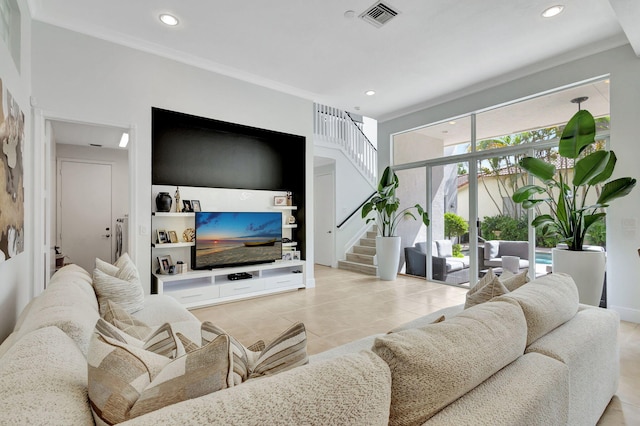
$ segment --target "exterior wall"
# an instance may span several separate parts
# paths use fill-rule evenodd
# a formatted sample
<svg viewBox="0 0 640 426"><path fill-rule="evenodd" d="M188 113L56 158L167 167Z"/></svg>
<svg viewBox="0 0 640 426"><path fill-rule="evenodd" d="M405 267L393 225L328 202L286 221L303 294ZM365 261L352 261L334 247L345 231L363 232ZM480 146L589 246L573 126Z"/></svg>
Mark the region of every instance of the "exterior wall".
<svg viewBox="0 0 640 426"><path fill-rule="evenodd" d="M611 123L610 147L617 153L618 161L614 178L622 176L639 177L637 165L637 119L640 115L640 81L637 77L640 73L640 61L629 44L568 62L558 57L545 69L539 64L537 69L544 69L524 77L510 79L506 75L503 80L508 82L487 89L481 86L467 89L465 93L471 93L443 103L379 123L379 168L383 169L390 162L391 152L390 142L393 134L424 125L504 103L599 76L610 75ZM640 245L639 221L635 212L640 211L640 189L636 188L629 196L614 201L607 212L607 240L608 253L607 272L608 282L616 285L608 285L608 302L610 308L619 312L622 319L640 323L640 288L637 284L637 278L640 274L640 263L637 256L637 249Z"/></svg>

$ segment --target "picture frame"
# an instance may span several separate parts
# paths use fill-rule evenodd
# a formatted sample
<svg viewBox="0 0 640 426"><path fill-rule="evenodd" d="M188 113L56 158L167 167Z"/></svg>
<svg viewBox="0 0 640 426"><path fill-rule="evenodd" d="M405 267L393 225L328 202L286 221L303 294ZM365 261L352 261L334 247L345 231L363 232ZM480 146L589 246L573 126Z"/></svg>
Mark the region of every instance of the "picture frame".
<svg viewBox="0 0 640 426"><path fill-rule="evenodd" d="M292 259L292 252L290 251L286 251L288 252L283 252L282 256L282 260L285 261L291 261Z"/></svg>
<svg viewBox="0 0 640 426"><path fill-rule="evenodd" d="M183 212L191 212L193 211L192 208L191 200L183 200Z"/></svg>
<svg viewBox="0 0 640 426"><path fill-rule="evenodd" d="M194 212L199 212L201 211L201 207L200 202L199 200L191 200L191 205L193 213Z"/></svg>
<svg viewBox="0 0 640 426"><path fill-rule="evenodd" d="M159 256L157 257L159 266L159 270L161 274L169 274L173 273L172 270L175 271L175 267L172 260L170 255L165 255L163 256Z"/></svg>
<svg viewBox="0 0 640 426"><path fill-rule="evenodd" d="M166 230L161 229L157 229L157 242L158 244L162 244L169 243L170 241L169 237Z"/></svg>
<svg viewBox="0 0 640 426"><path fill-rule="evenodd" d="M285 196L274 196L274 205L277 206L286 206L287 204L287 197Z"/></svg>
<svg viewBox="0 0 640 426"><path fill-rule="evenodd" d="M293 251L292 254L292 259L293 261L297 261L301 260L300 255L300 251Z"/></svg>
<svg viewBox="0 0 640 426"><path fill-rule="evenodd" d="M170 243L177 243L179 242L178 237L176 231L172 230L170 231L168 231L168 236Z"/></svg>

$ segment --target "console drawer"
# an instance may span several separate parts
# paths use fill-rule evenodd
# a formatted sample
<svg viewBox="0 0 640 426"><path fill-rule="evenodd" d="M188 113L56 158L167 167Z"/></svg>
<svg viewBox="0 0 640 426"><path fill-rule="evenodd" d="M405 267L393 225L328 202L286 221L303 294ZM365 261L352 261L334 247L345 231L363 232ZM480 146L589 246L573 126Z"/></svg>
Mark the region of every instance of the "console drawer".
<svg viewBox="0 0 640 426"><path fill-rule="evenodd" d="M220 285L220 297L226 297L243 294L255 292L259 291L264 290L264 280L255 278L251 279L239 280L235 282L227 283Z"/></svg>
<svg viewBox="0 0 640 426"><path fill-rule="evenodd" d="M301 287L303 284L303 274L299 273L295 274L291 273L292 274L270 277L266 279L265 288L267 290L279 288L284 287L290 287L297 286Z"/></svg>
<svg viewBox="0 0 640 426"><path fill-rule="evenodd" d="M219 298L220 296L220 291L219 286L215 285L206 286L183 288L169 289L165 288L164 294L168 295L177 299L181 304L187 304Z"/></svg>

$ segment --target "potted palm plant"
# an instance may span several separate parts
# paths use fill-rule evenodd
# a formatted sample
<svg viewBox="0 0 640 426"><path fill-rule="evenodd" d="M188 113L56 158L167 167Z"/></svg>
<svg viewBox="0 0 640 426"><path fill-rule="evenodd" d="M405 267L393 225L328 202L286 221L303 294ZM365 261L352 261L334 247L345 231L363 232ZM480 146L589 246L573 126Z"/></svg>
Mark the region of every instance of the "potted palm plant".
<svg viewBox="0 0 640 426"><path fill-rule="evenodd" d="M416 217L411 210L415 209L425 226L429 225L428 214L420 204L397 211L400 207L400 201L396 194L399 183L398 176L388 166L384 171L379 183L376 194L362 207L361 213L367 224L371 222L376 222L379 234L376 240L376 254L378 261L378 276L384 280L396 280L400 255L401 243L400 237L396 235L396 228L402 218L412 218L416 221ZM375 211L375 217L368 217L371 211Z"/></svg>
<svg viewBox="0 0 640 426"><path fill-rule="evenodd" d="M579 110L569 121L563 131L559 142L558 153L563 159L568 159L567 164L573 161L573 166L557 170L555 166L537 158L525 157L519 163L522 168L543 182L544 186L534 185L526 185L515 191L512 197L513 201L528 209L542 203L548 205L549 213L538 215L530 224L552 234L557 234L566 245L566 249L552 249L553 272L566 272L573 277L578 287L580 295L580 302L598 306L601 297L605 270L605 254L603 250L595 251L585 249L584 242L590 227L597 222L604 220L606 214L603 210L615 199L628 195L636 183L636 178L624 177L608 181L613 173L617 159L613 151L586 149L595 143L596 126L594 117L586 110ZM601 187L596 203L590 203L587 198L594 190Z"/></svg>

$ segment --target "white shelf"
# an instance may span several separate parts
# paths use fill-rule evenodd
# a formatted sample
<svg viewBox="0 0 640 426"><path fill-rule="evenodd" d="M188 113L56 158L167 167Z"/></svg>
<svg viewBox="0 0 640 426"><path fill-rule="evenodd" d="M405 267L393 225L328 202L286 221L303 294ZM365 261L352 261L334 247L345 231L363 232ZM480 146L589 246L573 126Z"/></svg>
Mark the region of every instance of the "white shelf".
<svg viewBox="0 0 640 426"><path fill-rule="evenodd" d="M152 243L152 247L157 248L169 248L188 247L195 246L195 242L182 242L178 243Z"/></svg>
<svg viewBox="0 0 640 426"><path fill-rule="evenodd" d="M287 210L297 210L297 206L273 206L274 209Z"/></svg>
<svg viewBox="0 0 640 426"><path fill-rule="evenodd" d="M182 212L178 213L174 212L152 212L153 217L154 216L161 217L195 217L195 213L193 212Z"/></svg>
<svg viewBox="0 0 640 426"><path fill-rule="evenodd" d="M290 229L297 228L297 224L286 224L281 227L285 229Z"/></svg>
<svg viewBox="0 0 640 426"><path fill-rule="evenodd" d="M297 246L298 243L296 242L292 242L290 243L282 243L282 247L292 247Z"/></svg>

